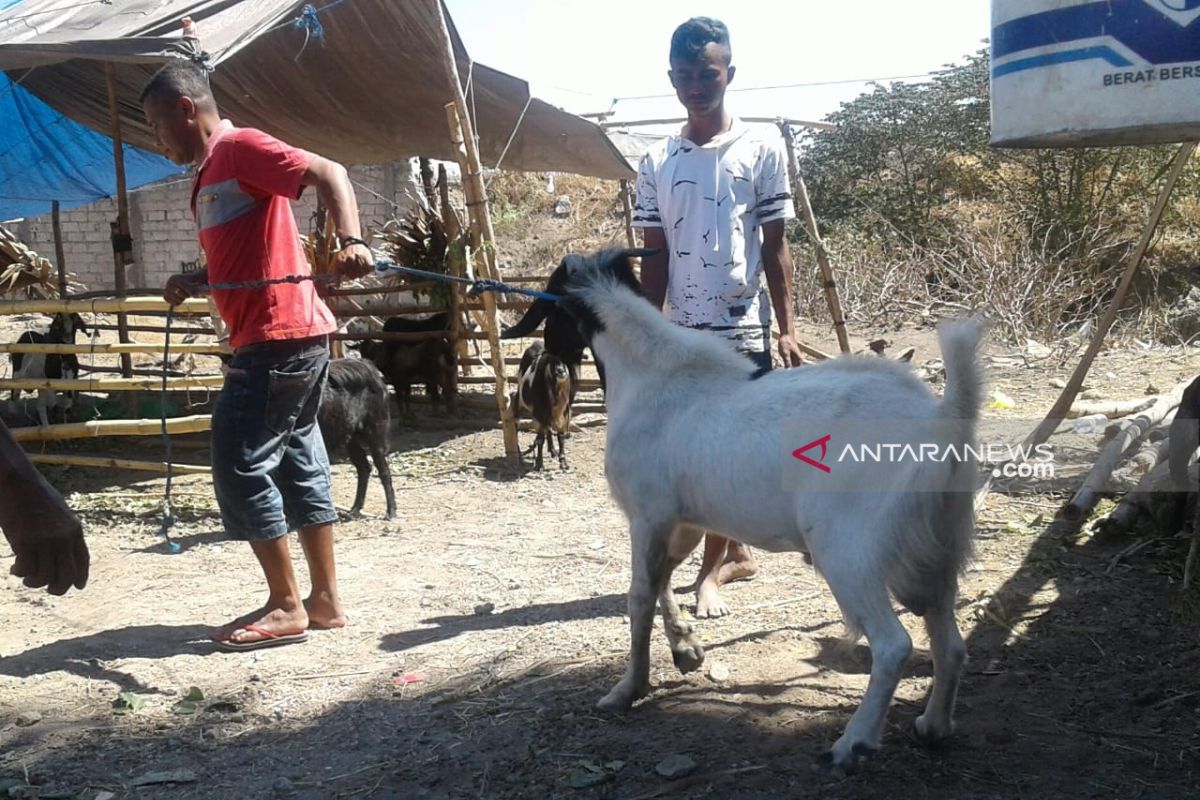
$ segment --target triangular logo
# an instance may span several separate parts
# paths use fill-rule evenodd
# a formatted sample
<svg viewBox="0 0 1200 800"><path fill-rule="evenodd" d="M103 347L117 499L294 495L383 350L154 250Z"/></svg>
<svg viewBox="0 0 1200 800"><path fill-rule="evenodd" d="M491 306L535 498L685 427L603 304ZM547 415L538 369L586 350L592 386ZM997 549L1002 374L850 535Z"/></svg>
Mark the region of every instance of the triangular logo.
<svg viewBox="0 0 1200 800"><path fill-rule="evenodd" d="M827 446L832 436L828 434L803 446L791 452L793 457L827 473L831 473L831 468L823 463L827 453ZM804 454L808 451L816 447L820 447L820 456L817 461Z"/></svg>

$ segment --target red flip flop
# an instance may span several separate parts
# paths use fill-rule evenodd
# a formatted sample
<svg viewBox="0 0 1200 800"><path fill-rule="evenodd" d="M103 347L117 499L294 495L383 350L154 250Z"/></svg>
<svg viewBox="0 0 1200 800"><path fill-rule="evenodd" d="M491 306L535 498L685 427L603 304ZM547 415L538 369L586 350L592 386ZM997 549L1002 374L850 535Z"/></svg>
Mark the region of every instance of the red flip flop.
<svg viewBox="0 0 1200 800"><path fill-rule="evenodd" d="M309 635L307 630L291 634L276 634L260 626L252 624L247 624L238 627L234 632L241 630L257 633L264 638L243 642L237 642L229 639L215 640L219 649L234 652L242 652L290 644L302 643L308 641Z"/></svg>

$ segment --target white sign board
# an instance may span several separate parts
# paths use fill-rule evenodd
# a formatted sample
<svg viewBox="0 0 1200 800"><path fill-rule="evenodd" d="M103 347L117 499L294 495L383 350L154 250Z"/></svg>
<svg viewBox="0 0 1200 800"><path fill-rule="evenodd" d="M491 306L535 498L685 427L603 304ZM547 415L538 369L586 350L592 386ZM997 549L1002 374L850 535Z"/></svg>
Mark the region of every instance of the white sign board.
<svg viewBox="0 0 1200 800"><path fill-rule="evenodd" d="M991 75L992 145L1012 147L1126 145L1200 140L1200 0L992 0Z"/></svg>

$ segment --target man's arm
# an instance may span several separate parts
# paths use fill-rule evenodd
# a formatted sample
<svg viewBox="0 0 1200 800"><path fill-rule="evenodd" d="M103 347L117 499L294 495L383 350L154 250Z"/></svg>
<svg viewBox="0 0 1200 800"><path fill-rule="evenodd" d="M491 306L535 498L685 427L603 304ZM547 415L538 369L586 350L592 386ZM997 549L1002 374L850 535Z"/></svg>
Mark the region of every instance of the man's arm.
<svg viewBox="0 0 1200 800"><path fill-rule="evenodd" d="M801 351L795 341L792 289L793 264L785 235L785 219L775 219L762 224L763 239L762 252L764 269L772 305L780 328L779 352L785 367L799 366L804 363Z"/></svg>
<svg viewBox="0 0 1200 800"><path fill-rule="evenodd" d="M339 163L314 155L301 179L302 185L315 187L319 198L330 214L339 240L350 237L361 239L361 227L355 194L346 169ZM337 273L352 278L362 277L374 269L374 260L370 250L365 245L353 244L339 250L335 256L334 265Z"/></svg>
<svg viewBox="0 0 1200 800"><path fill-rule="evenodd" d="M0 420L0 528L17 557L10 573L23 579L25 585L32 588L48 587L49 592L56 595L65 594L72 585L83 590L88 580L90 557L80 524L60 495L32 465L5 425Z"/></svg>
<svg viewBox="0 0 1200 800"><path fill-rule="evenodd" d="M644 248L657 250L654 255L643 256L641 260L641 273L640 278L644 293L656 308L662 309L666 298L669 280L669 255L664 229L656 227L642 228Z"/></svg>

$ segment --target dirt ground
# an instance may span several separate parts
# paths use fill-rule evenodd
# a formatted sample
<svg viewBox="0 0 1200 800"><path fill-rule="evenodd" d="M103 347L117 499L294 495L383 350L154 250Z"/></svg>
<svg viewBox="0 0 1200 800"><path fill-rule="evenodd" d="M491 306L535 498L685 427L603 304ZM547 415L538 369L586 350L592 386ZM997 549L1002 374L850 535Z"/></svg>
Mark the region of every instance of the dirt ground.
<svg viewBox="0 0 1200 800"><path fill-rule="evenodd" d="M958 616L971 653L958 704L958 735L936 752L921 746L910 732L932 675L920 621L903 616L917 646L889 716L883 750L857 775L839 781L813 768L815 757L832 743L861 699L870 665L865 645L846 646L837 609L819 577L797 555L760 553L761 574L726 589L733 616L696 622L709 657L702 672L679 676L659 633L652 646L654 692L625 716L607 717L593 707L623 671L629 638L624 609L630 562L623 517L609 498L603 472L604 427L587 423L567 443L572 470L520 473L505 464L500 431L450 428L424 414L418 425L397 426L390 445L401 514L396 522L381 521L382 491L373 480L364 517L338 527L338 560L351 627L315 633L308 644L246 654L222 654L204 639L206 631L260 602L261 580L246 547L223 541L207 477L177 481L179 555L168 554L157 534L163 481L131 474L57 468L47 471L84 520L94 561L90 586L60 599L29 591L7 576L0 594L0 776L36 786L43 797L266 798L804 798L1192 798L1200 796L1200 645L1196 597L1181 598L1178 589L1186 541L1154 533L1148 545L1123 555L1133 540L1102 542L1052 521L1064 494L991 495L978 516L978 556L963 581ZM1128 398L1200 371L1200 350L1147 350L1133 343L1101 354L1088 381L1099 397ZM1040 417L1057 392L1048 381L1069 373L1052 358L1028 363L993 343L988 376L1017 406L986 413ZM893 351L913 343L918 364L938 357L928 328L887 332ZM689 776L669 782L655 768L670 755L688 756L697 765ZM354 470L345 462L335 465L338 504L351 502ZM681 601L689 605L698 556L675 573ZM168 770L178 782L135 785ZM6 574L12 555L0 545L0 569Z"/></svg>

